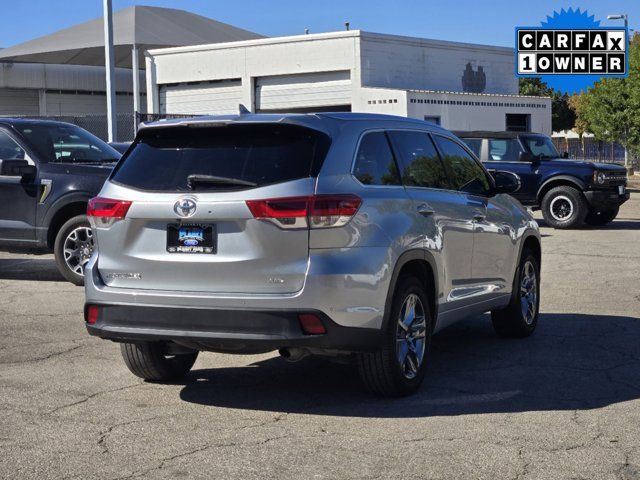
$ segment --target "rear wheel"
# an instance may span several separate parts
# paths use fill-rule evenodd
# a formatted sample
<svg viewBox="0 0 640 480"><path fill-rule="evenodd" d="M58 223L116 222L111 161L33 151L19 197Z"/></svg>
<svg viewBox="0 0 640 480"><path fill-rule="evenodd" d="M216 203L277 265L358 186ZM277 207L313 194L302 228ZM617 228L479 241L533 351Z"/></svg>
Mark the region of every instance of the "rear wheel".
<svg viewBox="0 0 640 480"><path fill-rule="evenodd" d="M92 255L94 246L91 227L87 219L86 215L78 215L65 222L57 233L54 245L54 252L56 263L61 274L70 282L80 286L84 284L84 267Z"/></svg>
<svg viewBox="0 0 640 480"><path fill-rule="evenodd" d="M185 376L190 370L195 362L199 352L195 350L193 353L179 354L171 354L168 350L166 344L159 342L145 342L141 343L121 343L121 353L126 365L131 372L135 375L146 380L159 382L179 379Z"/></svg>
<svg viewBox="0 0 640 480"><path fill-rule="evenodd" d="M552 189L546 193L542 201L541 208L545 222L550 226L557 229L561 229L576 228L583 224L588 211L587 203L580 191L575 188L568 186L559 186Z"/></svg>
<svg viewBox="0 0 640 480"><path fill-rule="evenodd" d="M614 209L606 210L600 212L592 211L588 214L585 220L587 224L596 226L603 225L607 224L613 221L617 216L619 212L619 207L615 207Z"/></svg>
<svg viewBox="0 0 640 480"><path fill-rule="evenodd" d="M376 352L358 354L358 366L361 377L365 386L374 393L387 396L403 396L414 392L420 386L425 374L431 341L432 318L424 285L416 277L408 276L400 280L394 296L388 324L384 333L384 341L382 347Z"/></svg>
<svg viewBox="0 0 640 480"><path fill-rule="evenodd" d="M526 337L533 333L537 325L539 312L540 268L537 259L530 250L525 249L522 254L510 303L505 309L491 311L493 327L498 335L504 337Z"/></svg>

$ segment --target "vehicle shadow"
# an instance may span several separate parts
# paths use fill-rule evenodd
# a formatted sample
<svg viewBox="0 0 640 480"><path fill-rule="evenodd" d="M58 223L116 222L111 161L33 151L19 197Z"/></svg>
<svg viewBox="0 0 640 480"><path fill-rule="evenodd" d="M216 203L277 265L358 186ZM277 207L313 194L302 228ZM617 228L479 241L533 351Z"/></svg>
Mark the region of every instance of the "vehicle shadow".
<svg viewBox="0 0 640 480"><path fill-rule="evenodd" d="M351 365L339 365L317 358L309 358L292 365L279 358L273 358L244 367L195 370L188 376L180 393L181 400L203 405L252 410L338 416L373 417L413 417L554 410L593 409L640 397L640 318L574 314L543 314L537 332L531 338L509 340L496 338L487 315L452 327L435 336L428 375L423 387L413 396L397 399L378 398L363 391L358 380L356 369Z"/></svg>
<svg viewBox="0 0 640 480"><path fill-rule="evenodd" d="M619 218L608 224L599 226L594 226L585 224L578 228L578 230L640 230L640 219L627 218L623 217ZM541 218L537 218L536 220L538 224L541 228L552 228Z"/></svg>
<svg viewBox="0 0 640 480"><path fill-rule="evenodd" d="M42 281L54 281L65 282L66 280L59 272L55 260L43 258L24 256L14 258L0 258L0 280L19 280Z"/></svg>

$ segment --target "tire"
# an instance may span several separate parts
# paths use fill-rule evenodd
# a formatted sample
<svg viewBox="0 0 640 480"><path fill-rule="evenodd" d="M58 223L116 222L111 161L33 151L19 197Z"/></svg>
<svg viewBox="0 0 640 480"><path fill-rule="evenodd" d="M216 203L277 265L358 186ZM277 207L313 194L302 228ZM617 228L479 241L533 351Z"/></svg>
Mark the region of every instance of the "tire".
<svg viewBox="0 0 640 480"><path fill-rule="evenodd" d="M536 258L530 250L526 249L522 252L510 302L506 308L492 311L491 316L494 329L499 336L507 338L521 338L529 336L535 331L538 322L540 297L540 267ZM522 293L526 283L526 289L531 288L527 296ZM531 282L531 272L534 276ZM534 297L530 296L532 290ZM529 282L525 279L529 277Z"/></svg>
<svg viewBox="0 0 640 480"><path fill-rule="evenodd" d="M78 215L65 222L59 230L56 236L54 246L54 254L58 269L63 276L69 281L74 284L80 286L84 285L84 267L88 261L93 251L93 242L90 224L87 219L86 215ZM73 254L69 252L69 247L77 247L77 251Z"/></svg>
<svg viewBox="0 0 640 480"><path fill-rule="evenodd" d="M135 375L143 379L150 381L160 382L180 379L186 375L191 369L196 360L199 352L197 351L190 353L175 355L169 355L166 350L166 345L160 342L145 342L141 343L121 343L121 353L125 363L129 370Z"/></svg>
<svg viewBox="0 0 640 480"><path fill-rule="evenodd" d="M557 229L566 229L578 227L582 225L588 212L588 207L585 199L580 191L573 187L567 186L559 186L552 189L546 193L541 203L541 208L544 220L550 226Z"/></svg>
<svg viewBox="0 0 640 480"><path fill-rule="evenodd" d="M587 216L585 220L587 224L595 226L599 226L607 224L613 221L617 216L619 212L619 207L615 207L615 208L611 210L607 210L600 212L590 211Z"/></svg>
<svg viewBox="0 0 640 480"><path fill-rule="evenodd" d="M389 320L385 328L382 346L377 352L357 354L358 371L366 388L373 393L384 396L404 396L415 392L422 382L428 363L433 323L432 315L423 283L413 276L407 276L400 279L393 297ZM414 313L422 311L422 315L414 315L414 320L408 324L413 327L408 330L400 325L400 319L410 320L405 314L411 301L415 302ZM410 341L398 341L398 338L405 338L406 332L414 333ZM401 366L400 356L404 350L404 361ZM410 368L417 364L417 369Z"/></svg>

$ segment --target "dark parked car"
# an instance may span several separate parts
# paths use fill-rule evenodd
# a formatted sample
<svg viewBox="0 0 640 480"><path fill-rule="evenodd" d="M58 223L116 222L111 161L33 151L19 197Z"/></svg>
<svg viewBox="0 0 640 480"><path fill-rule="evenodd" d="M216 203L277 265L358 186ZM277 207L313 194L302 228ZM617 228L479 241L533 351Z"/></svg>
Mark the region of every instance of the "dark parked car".
<svg viewBox="0 0 640 480"><path fill-rule="evenodd" d="M120 154L124 154L130 146L132 142L111 142L108 144L120 153Z"/></svg>
<svg viewBox="0 0 640 480"><path fill-rule="evenodd" d="M513 194L522 204L541 210L547 224L556 228L573 228L579 226L584 222L591 225L603 225L612 221L618 214L620 205L629 199L629 193L626 188L627 182L626 169L619 165L598 163L567 159L567 154L560 155L549 136L535 133L475 131L473 132L456 132L476 154L488 170L504 170L519 174L522 185L518 192Z"/></svg>
<svg viewBox="0 0 640 480"><path fill-rule="evenodd" d="M62 122L22 119L0 118L0 249L12 251L53 252L60 272L71 282L81 286L84 280L83 269L93 250L91 229L86 216L87 201L98 193L120 154L106 143L79 127Z"/></svg>

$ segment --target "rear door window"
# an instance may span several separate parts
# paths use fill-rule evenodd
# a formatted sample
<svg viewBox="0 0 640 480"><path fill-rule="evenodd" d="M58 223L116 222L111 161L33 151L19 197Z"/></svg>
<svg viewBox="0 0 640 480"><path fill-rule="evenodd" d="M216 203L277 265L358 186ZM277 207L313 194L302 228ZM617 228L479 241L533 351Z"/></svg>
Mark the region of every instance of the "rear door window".
<svg viewBox="0 0 640 480"><path fill-rule="evenodd" d="M414 131L391 131L389 134L398 153L400 167L404 184L410 186L446 189L450 188L449 181L445 172L443 164L431 139L427 133Z"/></svg>
<svg viewBox="0 0 640 480"><path fill-rule="evenodd" d="M143 130L135 145L116 167L111 178L113 182L141 190L158 191L215 190L236 190L268 185L316 176L330 145L330 137L320 132L299 126L267 124L253 125L157 127Z"/></svg>
<svg viewBox="0 0 640 480"><path fill-rule="evenodd" d="M364 185L401 185L400 177L396 163L385 133L383 132L371 132L364 135L360 141L353 173L356 178Z"/></svg>
<svg viewBox="0 0 640 480"><path fill-rule="evenodd" d="M517 139L489 139L489 161L518 161L520 152L521 150L519 142Z"/></svg>
<svg viewBox="0 0 640 480"><path fill-rule="evenodd" d="M491 191L491 183L489 182L488 175L476 160L460 145L456 142L448 138L443 137L439 135L435 135L435 139L443 159L443 161L453 184L454 189L468 193L480 195L488 195Z"/></svg>

